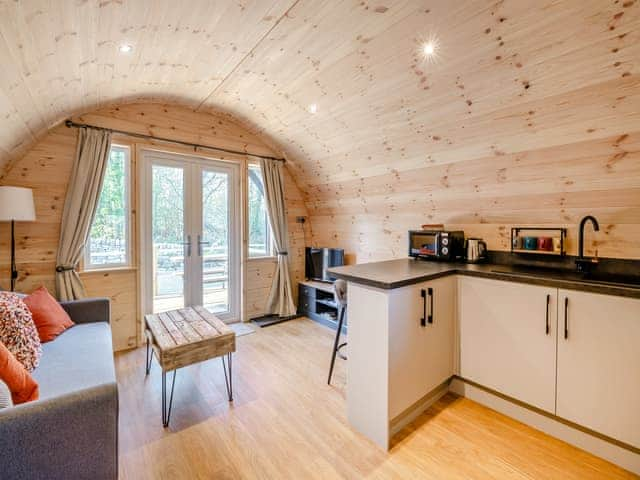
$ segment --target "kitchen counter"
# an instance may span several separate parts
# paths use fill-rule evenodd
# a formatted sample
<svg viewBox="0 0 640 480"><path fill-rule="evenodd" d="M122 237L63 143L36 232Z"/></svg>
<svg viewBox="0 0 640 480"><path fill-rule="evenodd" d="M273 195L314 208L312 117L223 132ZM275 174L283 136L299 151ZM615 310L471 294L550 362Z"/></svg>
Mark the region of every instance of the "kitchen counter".
<svg viewBox="0 0 640 480"><path fill-rule="evenodd" d="M542 413L531 424L539 429L543 418L549 432L570 443L586 432L566 425L568 421L634 447L640 447L638 404L640 384L628 380L640 374L635 347L640 339L639 315L640 311L640 263L636 260L599 259L598 270L589 278L572 270L575 257L535 262L506 253L493 253L489 263L477 264L433 262L403 259L332 268L331 274L349 282L349 352L346 391L347 418L349 425L387 451L393 443L390 439L451 389L521 420L533 418L532 409ZM588 436L579 445L593 445L596 437ZM625 392L612 398L610 392ZM631 372L622 376L611 372ZM603 449L600 443L591 449Z"/></svg>
<svg viewBox="0 0 640 480"><path fill-rule="evenodd" d="M329 272L336 277L354 283L387 290L394 289L454 274L473 276L574 290L636 298L640 298L640 276L604 274L594 273L590 276L569 270L551 269L487 263L475 264L434 262L406 258L401 259L330 268Z"/></svg>

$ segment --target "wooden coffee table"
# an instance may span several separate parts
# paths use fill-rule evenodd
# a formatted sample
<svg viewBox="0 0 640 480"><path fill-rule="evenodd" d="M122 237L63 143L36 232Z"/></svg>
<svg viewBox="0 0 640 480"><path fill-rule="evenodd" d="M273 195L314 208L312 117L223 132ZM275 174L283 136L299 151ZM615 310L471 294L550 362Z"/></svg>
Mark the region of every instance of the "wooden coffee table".
<svg viewBox="0 0 640 480"><path fill-rule="evenodd" d="M221 356L225 378L225 383L229 401L233 401L232 380L232 354L235 350L235 332L219 319L203 307L196 306L155 314L145 315L147 347L146 360L146 375L149 374L153 357L155 355L162 370L162 419L164 428L168 426L170 417L177 369L216 357ZM174 372L172 382L170 396L168 403L166 396L166 374L169 370Z"/></svg>

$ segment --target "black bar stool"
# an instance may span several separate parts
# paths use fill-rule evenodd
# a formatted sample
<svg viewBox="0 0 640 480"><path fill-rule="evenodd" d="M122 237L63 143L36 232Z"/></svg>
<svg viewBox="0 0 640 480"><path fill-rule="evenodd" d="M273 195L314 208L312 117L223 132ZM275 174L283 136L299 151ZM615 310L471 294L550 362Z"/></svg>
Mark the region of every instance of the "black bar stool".
<svg viewBox="0 0 640 480"><path fill-rule="evenodd" d="M343 280L336 280L334 284L334 299L338 309L338 324L333 349L328 380L328 384L330 384L335 362L336 355L345 360L348 358L340 352L340 349L346 346L347 342L339 344L340 336L342 329L347 303L347 283Z"/></svg>

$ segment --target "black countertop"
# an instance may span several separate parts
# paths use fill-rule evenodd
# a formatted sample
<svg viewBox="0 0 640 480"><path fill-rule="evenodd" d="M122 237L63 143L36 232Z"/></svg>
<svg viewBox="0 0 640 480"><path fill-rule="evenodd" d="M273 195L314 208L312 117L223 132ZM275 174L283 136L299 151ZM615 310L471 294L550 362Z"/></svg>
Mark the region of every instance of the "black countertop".
<svg viewBox="0 0 640 480"><path fill-rule="evenodd" d="M595 273L590 276L573 271L488 263L477 264L432 262L406 258L401 259L330 268L329 272L336 277L351 282L382 289L394 289L454 274L472 276L544 286L635 298L640 298L640 276L630 275L599 274Z"/></svg>

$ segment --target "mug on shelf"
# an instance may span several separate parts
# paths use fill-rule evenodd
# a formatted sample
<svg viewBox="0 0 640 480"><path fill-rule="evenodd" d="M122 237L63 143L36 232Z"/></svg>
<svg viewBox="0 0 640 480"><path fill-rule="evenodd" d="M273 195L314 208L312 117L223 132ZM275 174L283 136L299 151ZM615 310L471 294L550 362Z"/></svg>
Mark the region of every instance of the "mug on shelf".
<svg viewBox="0 0 640 480"><path fill-rule="evenodd" d="M523 248L526 250L536 250L538 246L538 237L528 236L524 237L523 238Z"/></svg>
<svg viewBox="0 0 640 480"><path fill-rule="evenodd" d="M517 235L512 238L512 246L514 250L519 250L523 248L523 238Z"/></svg>
<svg viewBox="0 0 640 480"><path fill-rule="evenodd" d="M562 239L559 237L554 237L552 241L553 243L553 251L556 252L560 253L562 249Z"/></svg>
<svg viewBox="0 0 640 480"><path fill-rule="evenodd" d="M553 241L552 237L539 237L538 239L537 246L538 250L547 251L552 251L553 249Z"/></svg>

